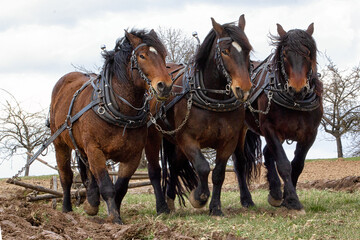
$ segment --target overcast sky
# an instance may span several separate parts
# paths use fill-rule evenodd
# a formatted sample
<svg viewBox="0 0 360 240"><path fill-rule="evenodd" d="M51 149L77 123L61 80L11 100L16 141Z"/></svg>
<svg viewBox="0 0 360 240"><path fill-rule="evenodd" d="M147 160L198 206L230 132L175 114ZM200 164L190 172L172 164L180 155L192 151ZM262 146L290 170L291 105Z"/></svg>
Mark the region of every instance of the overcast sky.
<svg viewBox="0 0 360 240"><path fill-rule="evenodd" d="M77 0L65 1L37 0L24 0L8 1L2 0L0 12L0 87L12 93L27 109L36 110L48 108L52 89L57 80L66 73L74 70L73 64L95 71L103 65L99 46L105 43L108 49L113 49L116 38L124 36L124 29L139 28L152 29L156 30L160 27L180 29L190 36L193 31L197 31L202 41L211 28L210 16L220 23L237 21L241 14L245 14L246 24L245 31L255 51L252 55L253 60L264 59L272 50L268 40L269 33L276 34L276 23L280 23L286 31L294 28L305 29L313 22L315 27L314 36L319 50L318 61L320 70L326 65L325 53L342 69L350 69L360 63L360 0L295 0L291 1L279 0L228 1L198 0L175 1L163 0L119 1ZM314 146L309 153L308 158L336 157L336 145L320 134ZM1 90L1 102L5 97ZM12 170L19 170L14 165Z"/></svg>

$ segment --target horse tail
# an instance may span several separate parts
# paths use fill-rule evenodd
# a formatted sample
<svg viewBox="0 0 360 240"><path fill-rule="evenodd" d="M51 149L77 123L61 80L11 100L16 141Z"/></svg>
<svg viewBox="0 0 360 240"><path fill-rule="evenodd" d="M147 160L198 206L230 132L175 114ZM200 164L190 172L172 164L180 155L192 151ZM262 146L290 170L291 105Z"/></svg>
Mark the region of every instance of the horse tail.
<svg viewBox="0 0 360 240"><path fill-rule="evenodd" d="M75 154L75 158L77 162L79 173L82 181L85 187L88 187L88 178L87 174L88 168L84 162L78 154Z"/></svg>
<svg viewBox="0 0 360 240"><path fill-rule="evenodd" d="M257 134L250 130L248 130L245 137L244 151L245 161L245 170L247 181L249 184L253 178L257 178L260 175L261 171L262 154L261 147L261 142L260 135Z"/></svg>
<svg viewBox="0 0 360 240"><path fill-rule="evenodd" d="M170 142L163 138L162 166L163 170L163 190L167 190L168 196L173 199L178 195L180 205L185 206L185 202L184 195L186 198L186 192L192 191L198 184L198 178L195 170L193 166L190 161L186 158L177 158L176 150L176 146Z"/></svg>

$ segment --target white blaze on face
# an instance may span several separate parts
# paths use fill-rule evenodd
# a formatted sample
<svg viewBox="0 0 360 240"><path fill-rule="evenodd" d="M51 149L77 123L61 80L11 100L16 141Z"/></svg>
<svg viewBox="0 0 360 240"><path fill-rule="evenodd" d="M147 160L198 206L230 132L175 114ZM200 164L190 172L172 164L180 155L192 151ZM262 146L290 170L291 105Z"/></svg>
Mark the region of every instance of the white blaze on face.
<svg viewBox="0 0 360 240"><path fill-rule="evenodd" d="M240 53L242 50L241 46L236 42L233 41L232 44L235 49Z"/></svg>
<svg viewBox="0 0 360 240"><path fill-rule="evenodd" d="M149 50L154 53L157 54L158 54L157 50L153 47L150 47Z"/></svg>

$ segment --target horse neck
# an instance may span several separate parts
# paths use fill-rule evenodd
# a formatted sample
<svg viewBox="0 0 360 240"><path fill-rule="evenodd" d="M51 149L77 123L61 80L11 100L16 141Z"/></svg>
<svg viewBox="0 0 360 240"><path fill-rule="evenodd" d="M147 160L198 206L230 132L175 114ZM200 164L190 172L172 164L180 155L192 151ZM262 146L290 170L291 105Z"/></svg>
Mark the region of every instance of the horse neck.
<svg viewBox="0 0 360 240"><path fill-rule="evenodd" d="M137 108L141 108L143 105L145 91L146 90L135 86L132 79L128 81L122 81L118 80L117 76L114 74L112 79L111 80L112 87L114 91L115 95L120 96L133 106ZM122 100L115 96L115 100L118 106L119 106L120 112L124 114L135 115L139 112L138 111L131 107L126 103Z"/></svg>

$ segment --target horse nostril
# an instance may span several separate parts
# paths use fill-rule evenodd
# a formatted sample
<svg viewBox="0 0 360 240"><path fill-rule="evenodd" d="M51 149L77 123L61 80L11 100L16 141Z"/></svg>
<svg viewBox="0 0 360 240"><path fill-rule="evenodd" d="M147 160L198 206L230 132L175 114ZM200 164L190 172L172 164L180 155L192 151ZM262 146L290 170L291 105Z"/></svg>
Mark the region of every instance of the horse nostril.
<svg viewBox="0 0 360 240"><path fill-rule="evenodd" d="M164 82L161 82L157 83L157 88L159 92L162 92L165 88L165 83Z"/></svg>
<svg viewBox="0 0 360 240"><path fill-rule="evenodd" d="M238 99L243 99L244 95L244 94L243 90L239 87L235 87L236 94Z"/></svg>

